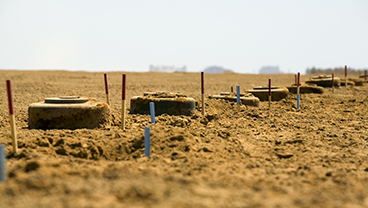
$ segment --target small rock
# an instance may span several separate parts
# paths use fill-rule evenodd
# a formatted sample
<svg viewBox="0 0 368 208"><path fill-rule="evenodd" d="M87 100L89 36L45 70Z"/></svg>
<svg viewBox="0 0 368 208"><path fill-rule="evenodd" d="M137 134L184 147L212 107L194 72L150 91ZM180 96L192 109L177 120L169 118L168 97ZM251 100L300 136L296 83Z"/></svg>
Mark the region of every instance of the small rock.
<svg viewBox="0 0 368 208"><path fill-rule="evenodd" d="M54 146L58 146L66 144L65 143L64 139L61 139L57 141Z"/></svg>
<svg viewBox="0 0 368 208"><path fill-rule="evenodd" d="M209 121L206 117L204 117L200 120L200 124L201 123L205 125L207 125Z"/></svg>
<svg viewBox="0 0 368 208"><path fill-rule="evenodd" d="M49 140L37 138L37 140L36 144L41 147L49 147L50 143L47 141Z"/></svg>
<svg viewBox="0 0 368 208"><path fill-rule="evenodd" d="M287 153L276 153L277 156L281 159L287 159L293 157L293 154Z"/></svg>
<svg viewBox="0 0 368 208"><path fill-rule="evenodd" d="M183 118L178 118L178 119L174 121L172 125L174 126L181 127L186 127L189 122L187 119Z"/></svg>
<svg viewBox="0 0 368 208"><path fill-rule="evenodd" d="M25 172L28 172L36 170L40 167L40 164L35 161L32 161L28 163L25 167Z"/></svg>
<svg viewBox="0 0 368 208"><path fill-rule="evenodd" d="M187 158L185 154L181 152L173 152L171 155L171 159L173 160L182 159L186 159Z"/></svg>
<svg viewBox="0 0 368 208"><path fill-rule="evenodd" d="M212 150L207 147L203 147L202 150L204 152L214 152Z"/></svg>
<svg viewBox="0 0 368 208"><path fill-rule="evenodd" d="M56 150L56 153L60 155L68 155L68 154L65 148L63 146L61 147L60 148Z"/></svg>

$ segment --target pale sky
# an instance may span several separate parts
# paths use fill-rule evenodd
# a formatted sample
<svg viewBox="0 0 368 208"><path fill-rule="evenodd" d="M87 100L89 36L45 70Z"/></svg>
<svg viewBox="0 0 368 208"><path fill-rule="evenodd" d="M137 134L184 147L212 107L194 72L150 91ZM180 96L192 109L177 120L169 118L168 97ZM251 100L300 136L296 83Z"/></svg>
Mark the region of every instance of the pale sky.
<svg viewBox="0 0 368 208"><path fill-rule="evenodd" d="M173 65L180 68L185 65L190 72L203 71L206 67L216 65L242 73L257 73L262 66L279 66L282 71L293 73L300 72L304 73L306 68L314 66L320 68L348 66L359 69L368 67L368 0L362 0L152 0L4 0L0 0L0 69L54 69L100 71L148 71L150 65Z"/></svg>

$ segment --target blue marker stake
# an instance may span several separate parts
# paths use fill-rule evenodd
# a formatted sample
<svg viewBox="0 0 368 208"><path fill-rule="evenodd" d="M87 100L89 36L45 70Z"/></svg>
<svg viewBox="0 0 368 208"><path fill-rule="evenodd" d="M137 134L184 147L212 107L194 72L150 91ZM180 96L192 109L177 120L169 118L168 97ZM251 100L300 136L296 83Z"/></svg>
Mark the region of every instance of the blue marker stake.
<svg viewBox="0 0 368 208"><path fill-rule="evenodd" d="M6 168L5 151L5 146L4 144L0 144L0 182L5 182L6 180Z"/></svg>
<svg viewBox="0 0 368 208"><path fill-rule="evenodd" d="M156 124L155 119L155 113L154 102L150 102L149 104L150 108L151 122L151 123Z"/></svg>
<svg viewBox="0 0 368 208"><path fill-rule="evenodd" d="M301 108L300 107L300 94L298 94L297 97L297 109Z"/></svg>
<svg viewBox="0 0 368 208"><path fill-rule="evenodd" d="M236 86L237 94L237 105L240 105L240 86Z"/></svg>
<svg viewBox="0 0 368 208"><path fill-rule="evenodd" d="M145 156L148 157L150 156L150 127L145 127Z"/></svg>

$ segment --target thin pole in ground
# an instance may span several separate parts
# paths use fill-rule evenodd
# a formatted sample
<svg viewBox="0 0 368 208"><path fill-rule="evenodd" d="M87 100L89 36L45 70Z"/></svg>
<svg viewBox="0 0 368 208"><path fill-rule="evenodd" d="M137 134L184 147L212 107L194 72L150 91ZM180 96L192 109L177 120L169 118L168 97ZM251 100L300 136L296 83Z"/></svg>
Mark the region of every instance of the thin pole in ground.
<svg viewBox="0 0 368 208"><path fill-rule="evenodd" d="M204 91L204 72L201 72L201 89L202 105L202 115L205 115L205 102L204 98L205 100Z"/></svg>
<svg viewBox="0 0 368 208"><path fill-rule="evenodd" d="M126 74L123 74L122 77L122 110L121 127L124 131L125 129L126 112Z"/></svg>
<svg viewBox="0 0 368 208"><path fill-rule="evenodd" d="M17 154L18 151L17 136L16 128L15 123L15 118L14 111L13 100L11 84L11 80L6 80L7 90L8 99L9 113L10 120L11 134L12 139L13 143L13 150L14 154Z"/></svg>

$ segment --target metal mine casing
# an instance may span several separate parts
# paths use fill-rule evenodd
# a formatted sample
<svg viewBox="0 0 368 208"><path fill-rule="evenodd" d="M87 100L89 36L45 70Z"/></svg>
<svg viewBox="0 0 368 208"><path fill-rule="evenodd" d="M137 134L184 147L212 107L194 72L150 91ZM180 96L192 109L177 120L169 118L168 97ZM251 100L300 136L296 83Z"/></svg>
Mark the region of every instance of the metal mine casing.
<svg viewBox="0 0 368 208"><path fill-rule="evenodd" d="M64 129L93 128L106 127L110 126L110 111L109 106L105 103L97 102L88 98L83 98L71 96L65 96L67 97L50 98L46 98L44 102L36 103L31 104L28 109L29 116L28 120L29 128L40 129Z"/></svg>
<svg viewBox="0 0 368 208"><path fill-rule="evenodd" d="M287 97L289 91L286 87L271 86L271 100L274 101L278 101ZM268 101L269 97L268 99L269 87L267 86L262 86L258 87L254 87L253 90L249 90L247 91L260 99L260 101Z"/></svg>
<svg viewBox="0 0 368 208"><path fill-rule="evenodd" d="M193 98L189 98L184 95L178 93L160 92L148 92L141 96L135 96L131 98L131 103L130 114L150 114L149 102L154 102L155 112L156 115L166 114L171 115L190 115L194 112L195 106L195 101Z"/></svg>
<svg viewBox="0 0 368 208"><path fill-rule="evenodd" d="M311 93L320 94L324 93L324 88L316 85L315 86L302 84L299 87L299 93L302 94L306 94ZM298 85L294 84L291 86L286 88L289 90L289 93L296 94L297 94L297 86Z"/></svg>
<svg viewBox="0 0 368 208"><path fill-rule="evenodd" d="M332 75L318 75L320 76L315 76L305 82L308 84L316 84L317 86L326 87L332 87ZM340 87L342 85L341 80L339 77L334 77L334 86L336 87Z"/></svg>

